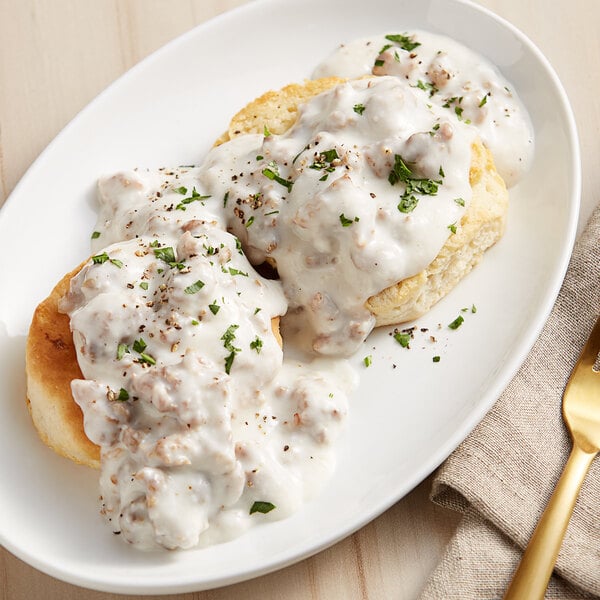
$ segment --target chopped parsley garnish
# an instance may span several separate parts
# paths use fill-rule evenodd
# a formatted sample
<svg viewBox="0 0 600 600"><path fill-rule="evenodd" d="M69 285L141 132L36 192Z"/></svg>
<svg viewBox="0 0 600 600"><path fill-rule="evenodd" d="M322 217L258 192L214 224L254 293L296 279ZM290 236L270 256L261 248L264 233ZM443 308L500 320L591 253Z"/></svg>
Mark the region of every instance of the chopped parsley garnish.
<svg viewBox="0 0 600 600"><path fill-rule="evenodd" d="M460 198L457 198L453 200L460 206L463 207L465 206L465 202L464 199Z"/></svg>
<svg viewBox="0 0 600 600"><path fill-rule="evenodd" d="M374 66L379 67L383 66L385 63L385 61L381 59L376 59L374 63Z"/></svg>
<svg viewBox="0 0 600 600"><path fill-rule="evenodd" d="M360 115L362 115L364 112L366 107L362 104L358 103L360 104L355 104L353 107L354 112Z"/></svg>
<svg viewBox="0 0 600 600"><path fill-rule="evenodd" d="M442 166L440 165L438 174L439 172L440 177L444 178L445 176L445 174Z"/></svg>
<svg viewBox="0 0 600 600"><path fill-rule="evenodd" d="M91 235L91 239L98 239L101 235L102 234L98 231L93 231Z"/></svg>
<svg viewBox="0 0 600 600"><path fill-rule="evenodd" d="M459 106L455 106L454 110L456 115L458 116L459 120L463 120L462 119L463 108Z"/></svg>
<svg viewBox="0 0 600 600"><path fill-rule="evenodd" d="M457 230L456 222L451 224L446 227L454 234L456 234Z"/></svg>
<svg viewBox="0 0 600 600"><path fill-rule="evenodd" d="M144 338L139 338L139 340L135 340L133 344L133 350L136 352L141 353L146 349L147 345L143 339Z"/></svg>
<svg viewBox="0 0 600 600"><path fill-rule="evenodd" d="M259 355L263 346L263 342L257 335L255 339L249 344L250 348L251 349L255 350Z"/></svg>
<svg viewBox="0 0 600 600"><path fill-rule="evenodd" d="M175 187L173 191L182 195L186 195L188 190L187 189L186 187L182 186L177 188L176 189Z"/></svg>
<svg viewBox="0 0 600 600"><path fill-rule="evenodd" d="M147 346L143 338L138 338L140 339L134 341L133 346L133 350L140 355L139 362L154 365L156 364L156 360L150 355L144 352Z"/></svg>
<svg viewBox="0 0 600 600"><path fill-rule="evenodd" d="M334 171L335 167L332 163L339 158L336 148L333 148L320 153L315 160L309 167L309 168L317 170L324 170L326 173L318 181L324 181L328 178L328 174Z"/></svg>
<svg viewBox="0 0 600 600"><path fill-rule="evenodd" d="M196 293L202 289L204 287L205 283L201 280L197 280L196 282L189 286L184 289L185 294L192 294Z"/></svg>
<svg viewBox="0 0 600 600"><path fill-rule="evenodd" d="M166 247L162 248L155 248L154 251L156 258L160 259L167 263L172 263L176 262L174 251L172 247Z"/></svg>
<svg viewBox="0 0 600 600"><path fill-rule="evenodd" d="M418 205L418 200L413 194L430 195L436 195L442 182L441 180L433 180L426 178L416 178L401 156L396 154L394 157L394 165L388 177L389 184L394 185L399 182L403 182L406 187L397 208L400 212L407 213L412 211ZM442 176L443 171L440 166L440 176Z"/></svg>
<svg viewBox="0 0 600 600"><path fill-rule="evenodd" d="M277 507L270 502L262 501L255 501L252 505L249 511L250 515L257 512L265 514L271 511Z"/></svg>
<svg viewBox="0 0 600 600"><path fill-rule="evenodd" d="M250 227L253 223L255 219L254 216L251 216L246 222L245 226L246 228Z"/></svg>
<svg viewBox="0 0 600 600"><path fill-rule="evenodd" d="M283 186L287 188L288 192L291 191L292 185L293 187L293 182L283 178L271 168L266 168L262 170L262 174L268 178L275 181Z"/></svg>
<svg viewBox="0 0 600 600"><path fill-rule="evenodd" d="M101 253L103 254L96 255L92 257L93 264L102 264L108 261L117 267L122 269L123 264L121 260L115 259L111 259L106 252Z"/></svg>
<svg viewBox="0 0 600 600"><path fill-rule="evenodd" d="M143 363L146 363L150 365L154 365L156 364L156 360L150 355L145 353L140 353L140 357L139 361Z"/></svg>
<svg viewBox="0 0 600 600"><path fill-rule="evenodd" d="M228 273L233 276L239 275L249 277L248 273L242 271L232 267L229 267L227 270L225 267L221 267L223 273Z"/></svg>
<svg viewBox="0 0 600 600"><path fill-rule="evenodd" d="M257 155L256 157L256 161L260 161L264 159L265 158L261 155Z"/></svg>
<svg viewBox="0 0 600 600"><path fill-rule="evenodd" d="M279 212L279 210L274 210L264 214L264 216L269 216L280 213Z"/></svg>
<svg viewBox="0 0 600 600"><path fill-rule="evenodd" d="M116 360L121 360L125 354L130 352L128 345L123 343L119 343L117 347Z"/></svg>
<svg viewBox="0 0 600 600"><path fill-rule="evenodd" d="M96 255L92 257L92 260L94 264L102 264L108 260L109 260L109 255L105 252L101 253L103 254Z"/></svg>
<svg viewBox="0 0 600 600"><path fill-rule="evenodd" d="M477 311L477 307L473 304L472 303L471 312L473 314L475 314Z"/></svg>
<svg viewBox="0 0 600 600"><path fill-rule="evenodd" d="M160 259L167 263L171 268L176 268L181 270L186 266L181 262L176 261L175 255L174 251L172 247L164 247L162 248L155 248L154 251L156 258Z"/></svg>
<svg viewBox="0 0 600 600"><path fill-rule="evenodd" d="M221 338L224 343L224 348L230 352L230 354L224 358L225 373L229 374L236 354L242 350L235 347L232 342L236 339L235 332L238 329L239 325L235 324L230 325Z"/></svg>
<svg viewBox="0 0 600 600"><path fill-rule="evenodd" d="M448 325L449 328L455 330L459 328L462 324L464 322L464 318L460 314L457 318Z"/></svg>
<svg viewBox="0 0 600 600"><path fill-rule="evenodd" d="M268 128L266 124L265 124L263 128L263 133L264 137L268 137L272 134L271 133Z"/></svg>
<svg viewBox="0 0 600 600"><path fill-rule="evenodd" d="M186 205L196 201L202 201L206 199L210 198L210 195L200 195L194 186L191 196L183 199L176 207L177 211L178 210L186 211ZM182 189L187 189L185 188L179 188Z"/></svg>
<svg viewBox="0 0 600 600"><path fill-rule="evenodd" d="M116 399L119 401L127 401L129 398L129 393L124 388L120 388L119 393Z"/></svg>
<svg viewBox="0 0 600 600"><path fill-rule="evenodd" d="M413 195L407 196L403 195L400 202L397 207L400 212L404 213L408 213L414 210L418 203L418 199Z"/></svg>
<svg viewBox="0 0 600 600"><path fill-rule="evenodd" d="M149 282L143 281L139 283L140 288L141 288L145 290L148 290L149 284L147 283Z"/></svg>
<svg viewBox="0 0 600 600"><path fill-rule="evenodd" d="M487 100L489 93L487 94L485 94L481 100L478 106L481 108L482 107L487 103Z"/></svg>
<svg viewBox="0 0 600 600"><path fill-rule="evenodd" d="M432 83L428 82L423 82L423 81L419 79L416 85L417 86L410 86L412 87L416 87L424 91L430 92L429 93L430 98L433 95L440 90Z"/></svg>
<svg viewBox="0 0 600 600"><path fill-rule="evenodd" d="M363 362L365 366L366 367L370 367L372 364L372 355L367 355L369 356L364 357Z"/></svg>
<svg viewBox="0 0 600 600"><path fill-rule="evenodd" d="M219 312L220 308L221 307L217 304L216 303L216 298L211 305L210 303L208 306L212 314L215 315Z"/></svg>
<svg viewBox="0 0 600 600"><path fill-rule="evenodd" d="M223 203L223 207L225 208L227 204L229 196L229 191L228 191L224 194Z"/></svg>
<svg viewBox="0 0 600 600"><path fill-rule="evenodd" d="M433 362L436 363L440 362L441 358L440 356L434 356L432 359Z"/></svg>
<svg viewBox="0 0 600 600"><path fill-rule="evenodd" d="M399 45L403 49L409 52L421 45L420 43L415 41L411 38L405 35L399 34L391 34L385 36L386 39Z"/></svg>
<svg viewBox="0 0 600 600"><path fill-rule="evenodd" d="M258 314L258 311L259 313L262 309L260 307L256 307L258 308L255 308L254 315Z"/></svg>
<svg viewBox="0 0 600 600"><path fill-rule="evenodd" d="M191 322L192 325L195 326L199 325L199 321L196 319L192 319Z"/></svg>
<svg viewBox="0 0 600 600"><path fill-rule="evenodd" d="M150 243L150 245L151 247L156 248L160 247L160 243L156 238L154 241Z"/></svg>
<svg viewBox="0 0 600 600"><path fill-rule="evenodd" d="M408 348L411 338L411 334L406 332L396 332L393 337L403 348Z"/></svg>
<svg viewBox="0 0 600 600"><path fill-rule="evenodd" d="M343 213L338 216L343 227L347 227L351 226L354 222L358 222L360 220L357 216L353 218L347 218Z"/></svg>

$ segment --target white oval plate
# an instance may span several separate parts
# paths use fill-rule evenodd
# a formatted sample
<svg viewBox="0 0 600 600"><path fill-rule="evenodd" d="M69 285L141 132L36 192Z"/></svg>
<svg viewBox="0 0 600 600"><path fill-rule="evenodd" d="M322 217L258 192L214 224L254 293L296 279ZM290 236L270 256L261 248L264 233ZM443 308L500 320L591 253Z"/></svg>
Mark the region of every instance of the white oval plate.
<svg viewBox="0 0 600 600"><path fill-rule="evenodd" d="M486 413L523 360L547 317L564 275L575 234L580 188L580 167L574 121L565 94L548 62L520 32L488 11L459 0L372 0L347 10L347 0L307 0L292 2L265 0L247 4L180 37L127 73L86 108L55 140L29 170L0 213L2 292L0 296L0 379L2 383L0 433L0 541L16 555L46 573L81 586L123 593L175 593L224 585L269 572L321 550L370 521L417 485L459 444ZM508 230L503 240L489 252L480 266L418 324L436 329L437 343L418 335L411 350L404 350L383 331L374 334L354 361L359 369L364 355L373 354L373 366L362 370L362 384L352 400L349 425L340 446L337 472L318 499L287 520L258 527L232 542L194 551L143 553L125 545L104 526L97 512L96 473L56 456L37 439L25 407L24 358L25 337L34 308L64 273L89 254L89 237L95 220L94 189L97 176L128 167L197 164L236 110L265 90L309 77L313 67L340 43L372 34L401 32L417 27L450 35L493 60L514 85L529 110L535 128L537 153L531 173L512 193ZM465 324L455 332L445 327L463 308L477 305L477 314L465 313Z"/></svg>

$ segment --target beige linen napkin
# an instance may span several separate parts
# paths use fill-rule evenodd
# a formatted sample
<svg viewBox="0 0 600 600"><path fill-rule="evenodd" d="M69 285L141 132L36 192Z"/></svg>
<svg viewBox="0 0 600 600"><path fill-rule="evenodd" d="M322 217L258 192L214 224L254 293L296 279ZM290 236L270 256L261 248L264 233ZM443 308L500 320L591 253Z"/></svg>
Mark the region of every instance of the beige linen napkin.
<svg viewBox="0 0 600 600"><path fill-rule="evenodd" d="M571 443L561 418L561 400L564 387L600 310L600 205L595 211L585 231L576 245L562 289L546 325L524 364L487 416L440 468L434 479L431 495L433 502L465 513L441 561L422 593L420 600L483 599L501 599L514 570L556 483L569 454ZM600 596L600 458L596 458L584 484L566 535L546 597L550 599L576 599Z"/></svg>

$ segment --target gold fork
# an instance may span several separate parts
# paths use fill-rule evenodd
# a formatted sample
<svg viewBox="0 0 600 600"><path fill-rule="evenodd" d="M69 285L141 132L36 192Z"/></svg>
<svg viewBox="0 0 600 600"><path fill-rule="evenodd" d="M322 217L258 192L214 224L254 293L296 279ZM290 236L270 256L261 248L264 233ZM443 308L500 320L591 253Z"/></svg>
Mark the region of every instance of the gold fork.
<svg viewBox="0 0 600 600"><path fill-rule="evenodd" d="M560 547L584 479L594 458L600 450L600 372L593 370L600 351L600 317L596 323L573 371L564 392L562 411L565 423L571 435L573 446L571 453L551 498L531 538L503 600L526 600L543 599Z"/></svg>

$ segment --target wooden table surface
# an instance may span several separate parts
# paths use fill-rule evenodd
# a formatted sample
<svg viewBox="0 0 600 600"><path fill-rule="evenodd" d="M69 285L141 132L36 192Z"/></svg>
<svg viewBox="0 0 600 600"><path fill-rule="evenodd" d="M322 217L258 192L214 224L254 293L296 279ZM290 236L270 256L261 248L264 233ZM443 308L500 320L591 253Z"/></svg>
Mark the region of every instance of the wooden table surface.
<svg viewBox="0 0 600 600"><path fill-rule="evenodd" d="M217 14L243 4L247 0L0 0L0 206L36 157L74 115L111 82L152 51L187 30ZM288 599L415 599L458 523L458 515L433 506L427 499L431 480L427 480L388 511L349 538L315 556L283 570L244 583L205 592L165 596L169 598L205 600L236 598L268 600L284 597ZM581 141L583 168L583 196L580 229L600 197L600 40L596 29L600 21L600 0L479 0L482 4L512 22L533 40L554 65L568 93L576 115ZM0 547L0 600L70 600L82 598L97 600L130 598L86 590L64 583L39 572Z"/></svg>

